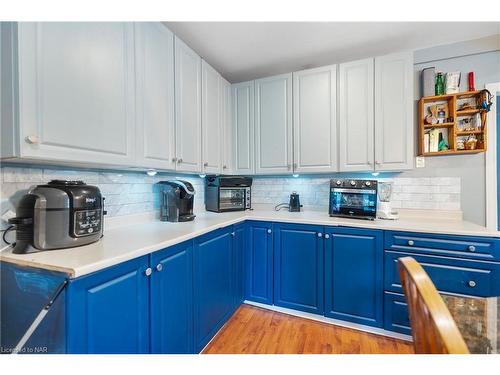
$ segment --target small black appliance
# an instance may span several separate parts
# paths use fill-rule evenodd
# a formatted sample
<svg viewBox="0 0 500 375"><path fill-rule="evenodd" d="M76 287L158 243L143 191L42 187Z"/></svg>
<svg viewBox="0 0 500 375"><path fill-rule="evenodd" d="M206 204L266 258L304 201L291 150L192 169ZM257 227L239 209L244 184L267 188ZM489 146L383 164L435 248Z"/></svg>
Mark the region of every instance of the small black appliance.
<svg viewBox="0 0 500 375"><path fill-rule="evenodd" d="M285 208L290 212L300 212L302 205L301 206L300 201L299 194L296 192L292 192L292 194L290 194L289 203L282 203L275 206L275 210L278 211Z"/></svg>
<svg viewBox="0 0 500 375"><path fill-rule="evenodd" d="M16 217L9 219L9 223L13 225L16 232L16 242L12 253L30 253L43 250L61 249L89 244L98 241L103 235L103 216L105 212L103 208L103 198L98 187L85 184L83 181L51 180L47 185L39 185L29 190L27 194L20 200L16 210Z"/></svg>
<svg viewBox="0 0 500 375"><path fill-rule="evenodd" d="M377 206L377 180L330 180L329 215L333 217L346 217L373 220L376 218Z"/></svg>
<svg viewBox="0 0 500 375"><path fill-rule="evenodd" d="M193 214L193 210L195 190L192 184L187 181L179 180L171 180L167 181L159 181L161 198L160 217L161 221L180 222L193 221L196 215Z"/></svg>
<svg viewBox="0 0 500 375"><path fill-rule="evenodd" d="M251 209L251 192L252 178L241 176L224 176L210 175L206 177L206 186L205 203L207 211L218 212L239 211L243 211L247 209Z"/></svg>

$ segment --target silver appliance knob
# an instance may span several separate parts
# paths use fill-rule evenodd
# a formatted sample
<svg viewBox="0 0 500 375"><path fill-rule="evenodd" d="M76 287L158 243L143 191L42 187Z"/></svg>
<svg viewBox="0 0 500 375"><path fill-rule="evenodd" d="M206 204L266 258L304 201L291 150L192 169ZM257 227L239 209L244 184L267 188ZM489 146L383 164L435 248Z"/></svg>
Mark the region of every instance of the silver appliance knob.
<svg viewBox="0 0 500 375"><path fill-rule="evenodd" d="M474 288L476 286L476 282L472 280L471 279L468 283L468 286L472 288Z"/></svg>
<svg viewBox="0 0 500 375"><path fill-rule="evenodd" d="M414 241L413 240L409 240L408 243L409 246L413 246L414 245Z"/></svg>
<svg viewBox="0 0 500 375"><path fill-rule="evenodd" d="M144 272L146 276L150 276L152 274L152 270L149 266Z"/></svg>
<svg viewBox="0 0 500 375"><path fill-rule="evenodd" d="M370 185L371 187L371 182L370 181L366 181L365 184L365 185L369 187Z"/></svg>
<svg viewBox="0 0 500 375"><path fill-rule="evenodd" d="M30 144L35 144L39 143L39 138L37 136L33 135L29 135L25 137L25 141Z"/></svg>
<svg viewBox="0 0 500 375"><path fill-rule="evenodd" d="M162 264L160 262L158 265L157 263L156 270L159 272L161 272L163 268Z"/></svg>
<svg viewBox="0 0 500 375"><path fill-rule="evenodd" d="M471 245L468 247L468 250L471 252L475 252L476 249L475 246Z"/></svg>
<svg viewBox="0 0 500 375"><path fill-rule="evenodd" d="M357 183L353 180L351 180L350 183L351 186L355 186L356 184Z"/></svg>
<svg viewBox="0 0 500 375"><path fill-rule="evenodd" d="M339 186L343 183L339 180L337 180L336 183L337 186Z"/></svg>

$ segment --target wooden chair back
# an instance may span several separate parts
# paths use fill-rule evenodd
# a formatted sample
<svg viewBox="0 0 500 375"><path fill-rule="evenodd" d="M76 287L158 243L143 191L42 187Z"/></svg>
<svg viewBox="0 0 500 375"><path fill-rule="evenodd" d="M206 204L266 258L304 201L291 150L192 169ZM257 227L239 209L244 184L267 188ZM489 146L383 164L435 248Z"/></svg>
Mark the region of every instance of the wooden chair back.
<svg viewBox="0 0 500 375"><path fill-rule="evenodd" d="M408 304L411 327L415 352L418 354L469 354L468 349L458 328L446 305L436 289L430 278L418 262L411 257L398 258L400 276L403 288Z"/></svg>

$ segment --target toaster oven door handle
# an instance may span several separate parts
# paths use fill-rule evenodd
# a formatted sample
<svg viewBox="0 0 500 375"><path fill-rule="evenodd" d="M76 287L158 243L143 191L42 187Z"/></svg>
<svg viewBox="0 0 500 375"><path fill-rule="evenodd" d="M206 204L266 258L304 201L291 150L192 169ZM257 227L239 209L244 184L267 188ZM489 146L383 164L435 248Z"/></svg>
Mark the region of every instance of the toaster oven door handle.
<svg viewBox="0 0 500 375"><path fill-rule="evenodd" d="M333 188L332 190L333 192L346 193L368 194L376 194L376 190L372 189L360 189L340 188Z"/></svg>

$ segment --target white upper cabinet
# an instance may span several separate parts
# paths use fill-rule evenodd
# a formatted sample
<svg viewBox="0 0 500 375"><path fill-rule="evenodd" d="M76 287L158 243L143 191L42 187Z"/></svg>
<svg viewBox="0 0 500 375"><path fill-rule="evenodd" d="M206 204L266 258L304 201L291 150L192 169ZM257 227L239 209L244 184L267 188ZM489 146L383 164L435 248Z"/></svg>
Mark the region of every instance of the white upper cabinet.
<svg viewBox="0 0 500 375"><path fill-rule="evenodd" d="M293 73L293 118L294 158L294 173L314 173L333 172L337 171L337 132L336 109L336 79L337 69L335 65L305 70Z"/></svg>
<svg viewBox="0 0 500 375"><path fill-rule="evenodd" d="M255 161L256 165L255 170L255 174L292 173L292 73L255 80L255 150L256 154Z"/></svg>
<svg viewBox="0 0 500 375"><path fill-rule="evenodd" d="M203 142L202 146L203 172L217 174L221 172L222 122L221 104L222 96L222 86L220 74L202 59L202 138Z"/></svg>
<svg viewBox="0 0 500 375"><path fill-rule="evenodd" d="M340 114L339 133L339 171L362 171L373 170L374 158L374 60L370 58L346 63L339 65L339 110Z"/></svg>
<svg viewBox="0 0 500 375"><path fill-rule="evenodd" d="M222 174L230 174L234 173L233 168L233 136L231 112L231 85L228 81L221 77L221 110L222 132L222 145L221 149L222 153Z"/></svg>
<svg viewBox="0 0 500 375"><path fill-rule="evenodd" d="M375 169L379 171L413 169L413 162L414 131L413 126L413 56L412 52L405 52L375 58Z"/></svg>
<svg viewBox="0 0 500 375"><path fill-rule="evenodd" d="M174 36L162 23L135 23L136 47L136 106L137 162L137 166L164 169L175 169L174 102Z"/></svg>
<svg viewBox="0 0 500 375"><path fill-rule="evenodd" d="M254 174L254 81L232 84L232 120L234 172L236 174Z"/></svg>
<svg viewBox="0 0 500 375"><path fill-rule="evenodd" d="M188 172L202 172L202 137L201 114L201 58L183 42L179 38L175 37L175 121L177 170Z"/></svg>
<svg viewBox="0 0 500 375"><path fill-rule="evenodd" d="M41 23L18 23L19 125L20 157L53 161L115 165L134 165L135 120L134 105L134 60L133 23L43 22Z"/></svg>

